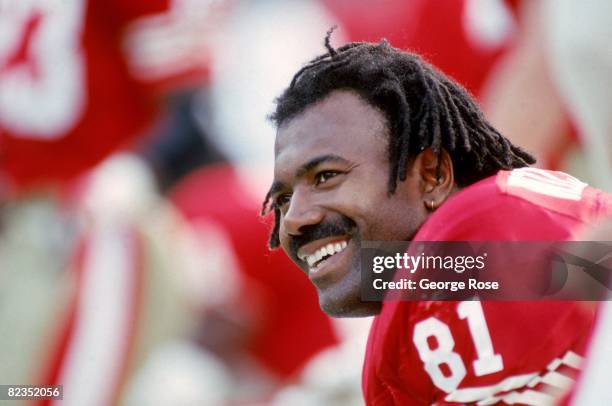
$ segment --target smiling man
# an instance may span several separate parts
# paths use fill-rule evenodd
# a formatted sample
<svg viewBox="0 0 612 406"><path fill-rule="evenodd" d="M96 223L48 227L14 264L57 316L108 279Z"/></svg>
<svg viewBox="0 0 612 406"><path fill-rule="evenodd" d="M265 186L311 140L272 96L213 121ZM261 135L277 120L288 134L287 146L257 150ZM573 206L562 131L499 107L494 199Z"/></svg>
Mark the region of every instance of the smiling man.
<svg viewBox="0 0 612 406"><path fill-rule="evenodd" d="M356 293L359 287L359 249L361 240L405 240L412 236L427 214L421 203L415 177L411 177L388 199L388 168L386 146L387 129L382 114L350 91L337 91L280 130L276 146L277 177L273 187L275 204L282 216L279 238L287 253L309 273L311 279L319 290L321 306L329 314L339 316L370 315L379 304L360 302ZM347 143L347 134L352 135Z"/></svg>
<svg viewBox="0 0 612 406"><path fill-rule="evenodd" d="M272 248L280 246L308 276L318 291L321 308L333 317L375 315L365 360L363 388L368 405L420 405L483 402L493 404L501 402L535 404L549 400L573 381L569 374L555 380L546 375L564 367L577 369L593 316L572 303L481 302L367 302L360 299L360 244L369 240L569 240L579 228L611 208L608 196L565 174L525 168L534 159L491 127L466 91L414 55L400 51L387 44L352 43L333 50L327 37L327 53L314 59L296 74L290 85L279 98L272 119L277 126L274 181L264 203L264 211L274 210L275 224L269 241Z"/></svg>

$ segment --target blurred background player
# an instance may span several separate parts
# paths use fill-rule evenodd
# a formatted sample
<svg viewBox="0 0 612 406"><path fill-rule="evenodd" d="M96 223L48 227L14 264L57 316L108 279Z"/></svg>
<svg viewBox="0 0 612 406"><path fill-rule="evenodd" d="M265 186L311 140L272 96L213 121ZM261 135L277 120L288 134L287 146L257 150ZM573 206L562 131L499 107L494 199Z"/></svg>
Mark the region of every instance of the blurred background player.
<svg viewBox="0 0 612 406"><path fill-rule="evenodd" d="M14 291L10 308L23 308L19 323L8 323L4 342L6 381L64 383L66 404L111 404L122 398L127 404L165 404L181 395L195 397L197 404L236 399L262 400L292 378L313 354L337 342L329 321L318 309L315 297L305 289L298 273L278 272L288 261L268 256L265 242L267 227L258 220L258 183L265 184L256 171L247 170L249 182L243 182L225 162L224 154L197 129L206 123L206 88L210 81L211 43L228 2L126 2L106 4L91 2L71 2L67 8L59 2L29 2L3 10L6 57L2 59L3 111L1 119L4 186L13 193L3 215L12 226L5 228L3 258L7 269L4 288ZM169 190L182 176L201 165L219 164L215 169L199 171L174 190L172 198L189 223L187 229L161 201L148 168L136 158L123 156L100 164L110 153L135 143L153 165L163 190ZM247 2L235 4L233 26L247 27L250 21L268 22L299 11L321 16L317 3L280 7L273 2L252 8ZM31 301L23 292L35 279L44 289ZM300 32L292 37L297 59L305 51ZM147 390L162 382L167 386L165 397ZM159 138L153 147L141 138L150 133ZM184 301L195 311L196 321L180 307ZM248 151L242 144L227 154L234 157ZM97 368L98 380L88 379L88 368ZM269 79L277 80L272 71L261 67ZM295 69L285 57L287 75ZM174 278L185 289L176 293ZM40 255L30 245L41 242ZM191 340L168 340L182 334ZM58 51L49 56L44 44ZM302 19L301 27L315 30ZM172 91L168 106L162 100ZM261 135L253 130L251 142ZM7 305L6 317L14 320ZM95 166L93 174L81 175ZM258 117L265 126L264 112Z"/></svg>
<svg viewBox="0 0 612 406"><path fill-rule="evenodd" d="M77 0L71 1L0 2L0 167L3 195L0 253L2 304L0 318L4 327L0 333L1 383L42 384L64 384L64 405L114 405L124 397L127 383L154 350L173 337L185 335L191 317L175 271L180 268L182 247L188 233L170 210L162 205L147 167L134 158L117 158L80 177L113 152L146 133L158 116L164 91L203 80L208 53L202 41L210 4L189 10L188 2L150 1L111 2ZM205 389L198 399L206 401L224 391L222 369L205 367L215 362L202 355L199 368L219 392ZM223 242L211 236L207 248L222 256Z"/></svg>

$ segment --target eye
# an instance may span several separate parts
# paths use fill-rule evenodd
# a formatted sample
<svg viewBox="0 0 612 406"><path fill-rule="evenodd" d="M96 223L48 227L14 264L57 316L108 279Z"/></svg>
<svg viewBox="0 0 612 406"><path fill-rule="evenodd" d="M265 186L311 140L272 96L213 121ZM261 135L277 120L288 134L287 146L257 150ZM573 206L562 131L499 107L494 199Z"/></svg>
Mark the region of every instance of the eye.
<svg viewBox="0 0 612 406"><path fill-rule="evenodd" d="M291 193L284 193L277 196L274 201L274 205L275 207L280 209L290 202L291 197Z"/></svg>
<svg viewBox="0 0 612 406"><path fill-rule="evenodd" d="M340 174L341 173L337 171L327 170L326 171L322 171L316 174L315 177L314 182L315 180L315 185L319 185L325 183L330 179Z"/></svg>

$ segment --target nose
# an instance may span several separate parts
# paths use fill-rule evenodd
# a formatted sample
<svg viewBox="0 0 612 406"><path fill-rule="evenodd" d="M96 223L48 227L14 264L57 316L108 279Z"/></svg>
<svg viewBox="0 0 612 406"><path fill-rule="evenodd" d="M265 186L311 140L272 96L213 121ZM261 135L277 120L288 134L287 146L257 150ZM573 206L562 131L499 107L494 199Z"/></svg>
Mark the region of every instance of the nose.
<svg viewBox="0 0 612 406"><path fill-rule="evenodd" d="M281 225L282 229L287 235L294 236L302 234L302 228L320 223L323 220L324 216L323 210L309 199L308 194L295 189L290 201L288 210L283 217Z"/></svg>

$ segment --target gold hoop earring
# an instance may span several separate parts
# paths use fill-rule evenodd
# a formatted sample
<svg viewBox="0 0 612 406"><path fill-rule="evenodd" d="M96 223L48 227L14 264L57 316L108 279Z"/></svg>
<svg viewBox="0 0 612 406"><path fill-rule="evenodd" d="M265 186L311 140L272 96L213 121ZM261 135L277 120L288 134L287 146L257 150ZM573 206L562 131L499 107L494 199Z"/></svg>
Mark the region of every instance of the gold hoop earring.
<svg viewBox="0 0 612 406"><path fill-rule="evenodd" d="M432 200L428 202L428 207L430 211L434 211L435 209L435 204L433 198Z"/></svg>

